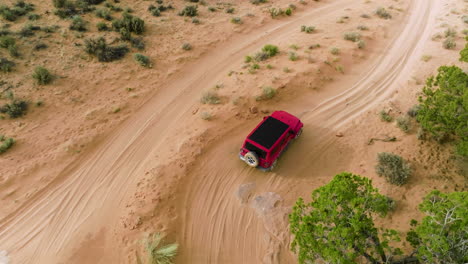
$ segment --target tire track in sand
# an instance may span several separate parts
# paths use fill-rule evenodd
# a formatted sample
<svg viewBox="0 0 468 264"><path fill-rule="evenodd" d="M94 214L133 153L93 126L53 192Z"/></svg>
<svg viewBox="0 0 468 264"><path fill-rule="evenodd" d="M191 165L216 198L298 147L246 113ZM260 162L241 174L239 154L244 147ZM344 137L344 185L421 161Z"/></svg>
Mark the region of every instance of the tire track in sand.
<svg viewBox="0 0 468 264"><path fill-rule="evenodd" d="M67 168L50 184L30 197L18 210L0 221L0 246L8 251L14 263L55 263L68 248L75 246L89 232L95 233L102 228L117 223L117 211L127 191L136 183L138 176L143 174L142 167L151 155L165 145L164 139L173 132L181 117L188 114L191 107L202 90L213 85L215 81L225 75L232 65L241 61L244 55L253 52L260 46L272 40L271 34L278 38L285 37L305 22L320 14L326 14L343 7L352 5L354 0L343 0L333 2L317 8L306 11L285 21L275 21L248 34L236 37L228 43L224 43L199 60L186 66L181 72L175 74L169 82L135 114L133 118L125 122L87 155L82 157Z"/></svg>
<svg viewBox="0 0 468 264"><path fill-rule="evenodd" d="M247 205L242 205L235 194L241 184L249 182L255 182L254 193L259 194L267 192L288 193L287 186L299 185L298 178L307 177L317 164L308 162L323 154L336 141L334 132L357 116L388 97L408 80L412 68L417 66L424 43L429 38L430 30L434 24L439 2L435 0L417 0L412 2L404 27L399 35L390 42L386 48L387 52L374 60L374 65L353 85L345 91L332 97L300 116L305 124L305 131L310 131L306 128L320 126L320 131L315 131L313 141L301 140L301 151L288 153L288 160L294 163L285 175L267 174L248 168L235 159L239 138L244 137L245 129L239 129L232 131L210 149L193 170L186 197L182 203L183 227L179 240L183 248L179 259L181 263L288 263L294 260L290 254L274 255L271 251L283 252L287 251L289 235L287 230L281 230L285 225L284 212L280 210L277 215L267 215L261 218ZM307 109L307 105L302 104L292 107L296 109Z"/></svg>

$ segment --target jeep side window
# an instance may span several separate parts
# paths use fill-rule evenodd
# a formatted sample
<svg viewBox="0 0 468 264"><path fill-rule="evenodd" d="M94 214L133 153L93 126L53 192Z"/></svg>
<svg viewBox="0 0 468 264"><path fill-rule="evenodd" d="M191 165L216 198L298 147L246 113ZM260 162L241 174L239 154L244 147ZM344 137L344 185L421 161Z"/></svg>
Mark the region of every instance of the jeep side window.
<svg viewBox="0 0 468 264"><path fill-rule="evenodd" d="M245 145L245 147L247 150L255 152L258 156L260 158L265 159L266 155L266 152L257 147L253 145L248 142L246 142Z"/></svg>

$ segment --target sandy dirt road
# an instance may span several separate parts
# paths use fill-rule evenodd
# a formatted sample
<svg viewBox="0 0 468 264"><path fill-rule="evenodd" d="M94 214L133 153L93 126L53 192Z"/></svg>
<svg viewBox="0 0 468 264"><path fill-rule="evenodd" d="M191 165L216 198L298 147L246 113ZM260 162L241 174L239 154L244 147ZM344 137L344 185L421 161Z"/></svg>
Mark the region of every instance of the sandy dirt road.
<svg viewBox="0 0 468 264"><path fill-rule="evenodd" d="M280 167L276 173L258 177L259 172L248 169L232 157L236 155L238 141L245 132L245 128L239 128L218 144L209 149L190 176L193 187L181 201L183 229L179 240L183 246L181 263L255 263L262 259L273 262L290 258L290 256L273 254L287 244L287 230L282 227L287 208L275 208L272 216L268 210L258 214L250 205L241 206L234 194L241 184L255 181L255 192L273 192L280 195L265 194L254 207L258 209L286 198L291 192L321 160L326 164L326 155L334 155L332 131L389 94L408 78L409 70L416 65L413 58L419 58L419 48L428 37L428 30L433 24L437 1L415 0L398 37L390 42L386 53L375 59L366 73L348 90L338 92L321 104L312 104L305 99L287 110L302 114L307 131L321 131L319 138L307 133L284 160L284 164L295 162L295 167ZM167 149L165 139L177 130L185 119L190 117L190 108L196 103L201 91L227 72L232 64L237 64L247 54L266 44L285 37L301 25L340 9L352 6L354 1L345 0L326 3L315 9L308 10L289 20L276 21L253 32L235 38L175 75L134 117L97 145L95 149L75 162L48 186L29 199L20 209L0 221L0 246L8 251L13 263L55 263L90 232L97 232L117 223L118 208L122 207L122 201L143 173L144 164L148 162L157 163L153 158L156 152ZM302 160L312 160L320 154L320 158L308 163ZM317 105L313 110L307 105Z"/></svg>

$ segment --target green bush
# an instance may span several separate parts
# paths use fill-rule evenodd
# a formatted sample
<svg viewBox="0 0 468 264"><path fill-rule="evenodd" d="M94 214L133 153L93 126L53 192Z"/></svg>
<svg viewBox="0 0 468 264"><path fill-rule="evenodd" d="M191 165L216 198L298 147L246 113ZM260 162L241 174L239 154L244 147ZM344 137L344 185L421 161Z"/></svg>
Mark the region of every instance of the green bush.
<svg viewBox="0 0 468 264"><path fill-rule="evenodd" d="M465 39L467 42L465 45L464 50L463 48L460 52L460 58L459 60L463 62L468 62L468 35L467 37L466 35Z"/></svg>
<svg viewBox="0 0 468 264"><path fill-rule="evenodd" d="M233 14L235 10L233 7L230 7L226 9L226 13L231 14Z"/></svg>
<svg viewBox="0 0 468 264"><path fill-rule="evenodd" d="M177 253L178 244L173 244L161 245L163 242L163 237L160 233L156 233L147 238L144 243L148 258L147 263L152 264L172 264L175 257Z"/></svg>
<svg viewBox="0 0 468 264"><path fill-rule="evenodd" d="M0 36L0 47L3 48L10 48L8 47L16 45L16 42L14 38L9 36Z"/></svg>
<svg viewBox="0 0 468 264"><path fill-rule="evenodd" d="M420 107L419 105L415 105L413 106L407 111L407 115L411 117L416 117L419 111Z"/></svg>
<svg viewBox="0 0 468 264"><path fill-rule="evenodd" d="M344 33L343 37L345 40L354 41L352 42L357 42L361 39L361 35L359 33L355 32L346 32L347 33Z"/></svg>
<svg viewBox="0 0 468 264"><path fill-rule="evenodd" d="M266 3L268 1L266 0L250 0L250 3L257 5L262 3Z"/></svg>
<svg viewBox="0 0 468 264"><path fill-rule="evenodd" d="M298 57L297 53L291 51L290 53L289 51L289 60L294 61L298 60L299 57Z"/></svg>
<svg viewBox="0 0 468 264"><path fill-rule="evenodd" d="M378 153L377 160L376 171L379 176L383 176L386 180L392 184L400 186L407 182L408 177L411 175L411 169L408 163L406 163L400 156L390 153L382 152Z"/></svg>
<svg viewBox="0 0 468 264"><path fill-rule="evenodd" d="M140 18L131 15L127 13L124 13L121 19L114 20L112 23L112 26L114 30L121 33L124 31L134 33L139 35L143 33L144 31L145 21Z"/></svg>
<svg viewBox="0 0 468 264"><path fill-rule="evenodd" d="M135 61L141 65L141 66L146 67L151 67L151 63L149 57L143 55L139 53L135 53L134 56Z"/></svg>
<svg viewBox="0 0 468 264"><path fill-rule="evenodd" d="M12 102L8 104L8 103L0 107L0 113L6 113L11 118L17 118L22 116L26 114L28 108L28 104L26 101L20 100L13 100Z"/></svg>
<svg viewBox="0 0 468 264"><path fill-rule="evenodd" d="M34 70L32 77L36 80L38 84L43 85L49 84L53 79L53 77L51 73L45 68L40 66L37 66Z"/></svg>
<svg viewBox="0 0 468 264"><path fill-rule="evenodd" d="M443 47L446 49L454 49L456 47L456 43L453 37L448 37L443 43Z"/></svg>
<svg viewBox="0 0 468 264"><path fill-rule="evenodd" d="M231 23L236 24L242 24L242 19L239 17L234 17L232 18L231 19Z"/></svg>
<svg viewBox="0 0 468 264"><path fill-rule="evenodd" d="M313 26L308 26L302 25L301 28L301 32L310 33L314 32L315 31L315 27Z"/></svg>
<svg viewBox="0 0 468 264"><path fill-rule="evenodd" d="M142 38L140 37L136 38L132 38L131 37L130 42L132 46L132 47L137 48L139 50L144 50L145 48L145 44Z"/></svg>
<svg viewBox="0 0 468 264"><path fill-rule="evenodd" d="M182 49L187 51L192 49L192 47L190 43L185 43L182 45Z"/></svg>
<svg viewBox="0 0 468 264"><path fill-rule="evenodd" d="M72 30L83 32L87 30L86 25L87 24L86 21L84 21L82 17L78 16L74 16L72 19L72 22L69 27Z"/></svg>
<svg viewBox="0 0 468 264"><path fill-rule="evenodd" d="M284 13L285 15L290 16L292 15L292 10L293 12L292 8L287 8Z"/></svg>
<svg viewBox="0 0 468 264"><path fill-rule="evenodd" d="M262 51L267 53L269 57L272 57L276 55L279 51L278 47L274 45L269 44L265 45L262 49Z"/></svg>
<svg viewBox="0 0 468 264"><path fill-rule="evenodd" d="M0 58L0 71L5 72L9 72L13 71L14 68L16 64L14 62L4 58Z"/></svg>
<svg viewBox="0 0 468 264"><path fill-rule="evenodd" d="M267 87L263 87L261 95L256 97L256 101L268 100L274 98L277 93L276 89L273 88L269 86L265 86Z"/></svg>
<svg viewBox="0 0 468 264"><path fill-rule="evenodd" d="M220 99L216 92L210 91L208 91L204 93L201 98L200 101L202 104L218 104L220 103Z"/></svg>
<svg viewBox="0 0 468 264"><path fill-rule="evenodd" d="M383 121L387 122L391 122L393 119L388 113L387 111L383 110L381 110L379 114L380 115L380 119Z"/></svg>
<svg viewBox="0 0 468 264"><path fill-rule="evenodd" d="M183 10L182 10L177 14L180 16L186 16L193 17L198 15L198 6L196 5L188 5L190 6L185 6Z"/></svg>
<svg viewBox="0 0 468 264"><path fill-rule="evenodd" d="M463 156L468 156L468 127L466 123L468 119L468 85L468 74L456 66L441 66L438 70L438 74L427 79L426 85L423 89L423 96L419 97L420 104L420 108L418 112L417 119L425 130L437 138L443 138L445 134L452 136L457 142L457 152Z"/></svg>
<svg viewBox="0 0 468 264"><path fill-rule="evenodd" d="M103 22L98 22L96 25L96 26L99 32L100 31L105 31L109 30L109 28L107 24Z"/></svg>
<svg viewBox="0 0 468 264"><path fill-rule="evenodd" d="M456 37L457 33L457 31L456 30L452 28L449 28L445 30L444 33L446 38L449 37Z"/></svg>
<svg viewBox="0 0 468 264"><path fill-rule="evenodd" d="M0 136L0 154L4 153L14 145L15 141L13 138L6 138L5 136L1 135Z"/></svg>
<svg viewBox="0 0 468 264"><path fill-rule="evenodd" d="M29 15L28 16L28 20L34 21L39 20L41 16L37 14L31 14Z"/></svg>
<svg viewBox="0 0 468 264"><path fill-rule="evenodd" d="M330 49L330 53L334 55L339 55L340 53L340 52L339 48L335 47L334 47Z"/></svg>
<svg viewBox="0 0 468 264"><path fill-rule="evenodd" d="M397 125L400 129L406 133L408 133L411 129L411 121L409 117L407 116L400 116L396 118Z"/></svg>
<svg viewBox="0 0 468 264"><path fill-rule="evenodd" d="M117 60L123 58L129 50L126 45L113 46L109 46L104 38L101 37L96 39L89 39L85 40L85 51L89 54L93 55L97 57L99 61L104 62L109 62Z"/></svg>
<svg viewBox="0 0 468 264"><path fill-rule="evenodd" d="M268 53L267 52L261 51L262 52L258 52L254 54L253 59L258 62L266 60L270 57Z"/></svg>
<svg viewBox="0 0 468 264"><path fill-rule="evenodd" d="M274 18L281 15L283 15L286 13L280 8L270 8L269 11L271 17Z"/></svg>
<svg viewBox="0 0 468 264"><path fill-rule="evenodd" d="M111 14L110 10L106 8L101 8L103 9L99 9L95 11L96 16L100 18L102 18L106 20L111 21L113 19Z"/></svg>
<svg viewBox="0 0 468 264"><path fill-rule="evenodd" d="M390 13L384 8L382 7L378 7L380 8L377 8L375 12L377 16L381 17L379 18L387 19L391 19L392 17Z"/></svg>

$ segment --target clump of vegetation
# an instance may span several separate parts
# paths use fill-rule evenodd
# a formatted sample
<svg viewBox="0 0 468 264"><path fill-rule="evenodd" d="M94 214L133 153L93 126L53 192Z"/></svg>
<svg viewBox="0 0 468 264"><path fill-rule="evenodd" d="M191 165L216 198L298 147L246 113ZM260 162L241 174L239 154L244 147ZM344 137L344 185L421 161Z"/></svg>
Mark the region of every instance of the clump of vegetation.
<svg viewBox="0 0 468 264"><path fill-rule="evenodd" d="M387 122L391 122L393 119L389 114L387 111L383 110L382 109L379 113L380 119L383 121Z"/></svg>
<svg viewBox="0 0 468 264"><path fill-rule="evenodd" d="M273 88L269 86L265 86L267 87L263 87L261 95L256 97L255 99L258 101L267 100L271 99L276 96L277 92L276 89Z"/></svg>
<svg viewBox="0 0 468 264"><path fill-rule="evenodd" d="M87 31L86 25L87 23L83 19L81 16L75 16L72 18L72 22L69 27L72 30L78 31L82 32Z"/></svg>
<svg viewBox="0 0 468 264"><path fill-rule="evenodd" d="M54 14L58 16L63 19L72 17L78 15L90 12L94 10L95 9L89 5L93 5L98 4L103 1L81 0L82 1L61 0L53 0L54 7L56 8Z"/></svg>
<svg viewBox="0 0 468 264"><path fill-rule="evenodd" d="M0 107L0 113L4 113L8 115L11 118L17 118L22 116L26 114L28 107L28 103L22 100L18 100L14 99L11 103L8 103Z"/></svg>
<svg viewBox="0 0 468 264"><path fill-rule="evenodd" d="M302 264L307 263L362 263L393 263L389 261L393 256L401 254L401 250L393 247L391 241L399 241L397 230L377 228L372 220L377 216L384 217L391 209L392 204L389 198L379 193L377 189L373 187L371 179L345 172L335 176L331 182L313 191L311 197L311 202L305 203L303 198L298 199L289 216L290 229L294 237L290 247L298 256L298 262Z"/></svg>
<svg viewBox="0 0 468 264"><path fill-rule="evenodd" d="M453 37L448 37L448 38L444 40L443 45L444 48L447 49L454 49L456 47L456 43Z"/></svg>
<svg viewBox="0 0 468 264"><path fill-rule="evenodd" d="M468 102L466 99L468 96L468 74L456 66L441 66L438 70L438 74L427 79L426 85L423 89L423 96L419 97L420 104L420 108L418 112L417 119L423 128L435 138L440 138L446 135L451 136L457 143L457 153L463 156L468 156L468 127L465 122L468 118Z"/></svg>
<svg viewBox="0 0 468 264"><path fill-rule="evenodd" d="M3 135L0 135L0 154L4 153L14 145L15 141L13 138L7 138Z"/></svg>
<svg viewBox="0 0 468 264"><path fill-rule="evenodd" d="M4 58L0 58L0 71L5 72L9 72L13 71L14 68L16 64L14 62Z"/></svg>
<svg viewBox="0 0 468 264"><path fill-rule="evenodd" d="M53 79L53 77L51 73L45 68L41 66L37 66L34 70L32 77L36 80L39 85L45 85L50 83Z"/></svg>
<svg viewBox="0 0 468 264"><path fill-rule="evenodd" d="M308 49L309 48L310 49L314 49L319 48L322 46L319 44L311 44L313 45L309 45Z"/></svg>
<svg viewBox="0 0 468 264"><path fill-rule="evenodd" d="M375 12L377 16L381 17L379 18L387 19L391 19L392 17L392 15L385 9L386 8L381 7L377 8Z"/></svg>
<svg viewBox="0 0 468 264"><path fill-rule="evenodd" d="M355 42L359 41L361 38L361 37L360 33L356 32L347 32L343 34L343 38L346 40L347 40Z"/></svg>
<svg viewBox="0 0 468 264"><path fill-rule="evenodd" d="M207 112L202 112L200 115L200 116L203 120L207 120L208 121L213 119L213 115L211 113Z"/></svg>
<svg viewBox="0 0 468 264"><path fill-rule="evenodd" d="M265 45L262 49L262 51L267 53L269 57L272 57L276 55L279 51L278 47L274 45L269 44Z"/></svg>
<svg viewBox="0 0 468 264"><path fill-rule="evenodd" d="M430 55L423 55L421 58L422 61L427 62L433 57Z"/></svg>
<svg viewBox="0 0 468 264"><path fill-rule="evenodd" d="M85 51L89 54L96 56L100 62L108 62L120 59L124 57L129 50L126 45L109 46L104 38L101 37L96 39L89 39L85 40Z"/></svg>
<svg viewBox="0 0 468 264"><path fill-rule="evenodd" d="M114 30L121 33L122 37L126 40L130 40L130 33L134 33L138 35L142 34L144 32L145 28L145 22L141 18L134 16L131 15L127 13L124 13L121 19L114 20L112 23L112 26Z"/></svg>
<svg viewBox="0 0 468 264"><path fill-rule="evenodd" d="M465 38L465 39L467 42L465 45L464 50L463 48L460 52L460 56L459 60L463 62L468 62L468 36L466 37Z"/></svg>
<svg viewBox="0 0 468 264"><path fill-rule="evenodd" d="M446 29L444 33L446 38L449 37L456 37L457 33L457 31L456 30L452 28L447 28L449 29Z"/></svg>
<svg viewBox="0 0 468 264"><path fill-rule="evenodd" d="M411 129L411 120L407 117L409 116L398 116L396 120L397 125L400 129L406 133L408 133Z"/></svg>
<svg viewBox="0 0 468 264"><path fill-rule="evenodd" d="M132 46L133 47L138 49L139 50L143 50L145 49L145 45L142 38L141 37L133 38L133 36L130 40L130 42Z"/></svg>
<svg viewBox="0 0 468 264"><path fill-rule="evenodd" d="M35 26L31 24L27 24L19 31L19 35L23 37L29 37L34 35L35 33L33 32L42 29L38 26Z"/></svg>
<svg viewBox="0 0 468 264"><path fill-rule="evenodd" d="M294 61L298 60L299 57L298 57L297 53L291 51L290 53L289 51L289 60Z"/></svg>
<svg viewBox="0 0 468 264"><path fill-rule="evenodd" d="M356 28L359 30L365 31L369 29L367 26L363 25L360 25Z"/></svg>
<svg viewBox="0 0 468 264"><path fill-rule="evenodd" d="M95 13L97 17L102 18L106 20L111 21L113 18L109 9L106 8L96 9Z"/></svg>
<svg viewBox="0 0 468 264"><path fill-rule="evenodd" d="M201 98L200 101L202 104L218 104L221 102L219 97L217 93L212 91L208 91L204 93Z"/></svg>
<svg viewBox="0 0 468 264"><path fill-rule="evenodd" d="M284 10L280 8L270 8L269 11L271 17L274 18L284 15L289 16L293 15L292 14L293 8L290 7L285 10Z"/></svg>
<svg viewBox="0 0 468 264"><path fill-rule="evenodd" d="M187 51L192 49L192 47L190 43L185 43L182 45L182 49Z"/></svg>
<svg viewBox="0 0 468 264"><path fill-rule="evenodd" d="M411 169L408 163L401 157L397 155L390 153L382 152L377 154L377 159L376 172L379 176L383 176L389 183L400 186L407 182L408 177L411 175Z"/></svg>
<svg viewBox="0 0 468 264"><path fill-rule="evenodd" d="M302 25L301 28L301 32L310 33L314 32L315 31L315 27L313 26L308 26Z"/></svg>
<svg viewBox="0 0 468 264"><path fill-rule="evenodd" d="M234 17L230 19L231 23L236 24L241 24L243 23L241 18L239 17Z"/></svg>
<svg viewBox="0 0 468 264"><path fill-rule="evenodd" d="M420 107L418 104L413 106L407 111L407 115L411 117L416 117L418 114Z"/></svg>
<svg viewBox="0 0 468 264"><path fill-rule="evenodd" d="M162 1L160 2L158 6L151 5L148 7L148 11L154 16L158 16L157 17L161 15L161 12L163 12L169 9L174 9L171 4L166 6L162 5Z"/></svg>
<svg viewBox="0 0 468 264"><path fill-rule="evenodd" d="M135 53L134 56L135 61L139 64L144 67L151 67L151 63L149 57L148 57L144 55L139 53Z"/></svg>
<svg viewBox="0 0 468 264"><path fill-rule="evenodd" d="M359 40L357 43L357 47L360 49L364 49L366 46L366 42L363 40Z"/></svg>
<svg viewBox="0 0 468 264"><path fill-rule="evenodd" d="M173 244L161 245L163 242L163 237L160 233L156 233L147 238L144 243L145 245L145 249L148 255L148 259L147 263L154 264L171 264L177 253L178 248L178 244Z"/></svg>
<svg viewBox="0 0 468 264"><path fill-rule="evenodd" d="M262 3L266 3L268 1L266 0L250 0L250 3L257 5Z"/></svg>
<svg viewBox="0 0 468 264"><path fill-rule="evenodd" d="M98 22L96 25L96 26L99 32L100 31L107 31L109 30L109 26L106 23L102 22Z"/></svg>
<svg viewBox="0 0 468 264"><path fill-rule="evenodd" d="M5 5L0 5L0 16L9 21L14 21L20 17L25 15L31 11L35 9L33 4L26 3L25 1L19 0L20 1L16 1L16 3L11 8Z"/></svg>
<svg viewBox="0 0 468 264"><path fill-rule="evenodd" d="M231 7L230 7L226 9L226 13L231 14L233 14L235 10L235 8Z"/></svg>
<svg viewBox="0 0 468 264"><path fill-rule="evenodd" d="M189 6L185 6L183 10L182 10L177 14L180 16L185 16L194 17L198 15L198 6L196 5L187 5Z"/></svg>
<svg viewBox="0 0 468 264"><path fill-rule="evenodd" d="M330 53L334 55L339 55L340 53L340 49L336 47L332 47L330 50Z"/></svg>
<svg viewBox="0 0 468 264"><path fill-rule="evenodd" d="M466 230L466 224L468 221L468 192L462 192L442 193L438 190L434 190L427 195L419 206L420 211L424 212L425 215L420 224L414 218L411 222L412 229L407 235L406 239L415 249L416 257L423 263L466 263L468 259L468 252L466 249L466 242L468 239L468 233Z"/></svg>
<svg viewBox="0 0 468 264"><path fill-rule="evenodd" d="M28 15L28 20L35 21L40 19L41 17L40 15L36 14L32 14Z"/></svg>

